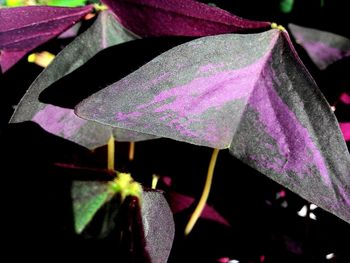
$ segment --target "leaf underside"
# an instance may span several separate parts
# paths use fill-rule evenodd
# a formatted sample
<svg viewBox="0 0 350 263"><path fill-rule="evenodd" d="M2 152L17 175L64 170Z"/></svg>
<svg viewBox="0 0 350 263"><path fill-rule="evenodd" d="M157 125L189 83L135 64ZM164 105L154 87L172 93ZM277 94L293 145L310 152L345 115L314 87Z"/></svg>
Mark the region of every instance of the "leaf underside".
<svg viewBox="0 0 350 263"><path fill-rule="evenodd" d="M114 45L135 39L134 35L126 30L115 20L113 15L108 11L103 11L99 16L95 22L89 29L79 36L61 52L57 55L55 59L39 76L30 87L20 102L10 121L16 123L26 121L31 121L35 122L48 132L72 141L90 149L92 149L106 144L112 133L119 140L137 140L151 137L149 136L143 136L131 131L124 131L119 129L115 129L89 121L84 120L78 117L74 114L73 110L66 108L40 102L39 97L40 93L57 80L73 71L82 65L101 50Z"/></svg>

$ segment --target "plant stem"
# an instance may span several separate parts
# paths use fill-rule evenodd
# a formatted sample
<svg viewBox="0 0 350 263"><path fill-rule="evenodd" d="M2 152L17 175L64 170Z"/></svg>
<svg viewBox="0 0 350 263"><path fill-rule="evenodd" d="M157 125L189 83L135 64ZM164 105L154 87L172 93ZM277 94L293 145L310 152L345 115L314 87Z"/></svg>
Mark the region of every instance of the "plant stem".
<svg viewBox="0 0 350 263"><path fill-rule="evenodd" d="M194 211L185 229L185 235L187 235L190 233L201 214L204 208L210 192L213 176L214 170L216 163L217 158L219 151L219 149L214 149L210 161L205 184L202 194L197 206Z"/></svg>
<svg viewBox="0 0 350 263"><path fill-rule="evenodd" d="M158 181L159 181L159 176L155 174L153 174L152 177L152 184L151 188L154 189L156 189Z"/></svg>
<svg viewBox="0 0 350 263"><path fill-rule="evenodd" d="M115 169L115 142L114 137L112 134L110 138L108 141L107 147L108 155L108 165L107 163L108 170L114 171Z"/></svg>
<svg viewBox="0 0 350 263"><path fill-rule="evenodd" d="M133 161L134 160L135 148L135 142L130 142L129 149L129 161Z"/></svg>

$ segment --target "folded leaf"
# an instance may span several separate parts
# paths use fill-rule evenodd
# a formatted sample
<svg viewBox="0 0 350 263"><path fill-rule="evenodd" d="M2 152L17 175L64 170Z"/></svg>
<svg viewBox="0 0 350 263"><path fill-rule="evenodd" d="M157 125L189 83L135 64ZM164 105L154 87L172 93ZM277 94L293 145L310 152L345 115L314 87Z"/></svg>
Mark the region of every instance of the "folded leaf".
<svg viewBox="0 0 350 263"><path fill-rule="evenodd" d="M89 29L79 36L57 55L55 59L38 77L32 84L20 102L10 121L14 123L26 121L33 121L39 124L42 128L51 133L69 140L91 149L101 146L106 144L112 133L119 140L140 140L154 137L147 135L141 135L134 132L117 129L113 129L93 122L84 120L78 117L74 114L73 110L48 104L41 103L38 98L40 93L57 80L76 69L92 57L98 52L110 46L125 42L137 38L126 30L114 19L114 15L104 10L99 16L95 22Z"/></svg>
<svg viewBox="0 0 350 263"><path fill-rule="evenodd" d="M228 147L234 156L315 204L350 222L350 157L336 119L325 99L297 55L286 32L278 30L271 30L260 34L240 35L222 35L202 38L184 44L167 51L128 76L89 97L77 106L76 113L81 117L117 127L169 138L194 144L224 149Z"/></svg>
<svg viewBox="0 0 350 263"><path fill-rule="evenodd" d="M238 32L266 28L270 26L270 22L263 22L251 21L235 16L224 10L201 3L191 0L170 0L166 1L158 0L102 0L103 3L110 7L117 16L120 22L128 29L140 36L163 36L170 35L193 36L202 36L233 32Z"/></svg>
<svg viewBox="0 0 350 263"><path fill-rule="evenodd" d="M336 34L315 29L303 27L293 24L288 25L292 35L295 39L297 43L301 45L306 51L312 60L318 68L322 70L326 68L331 64L343 58L350 56L350 39L344 37Z"/></svg>
<svg viewBox="0 0 350 263"><path fill-rule="evenodd" d="M53 38L57 36L82 18L88 13L92 11L93 7L90 5L87 6L76 8L51 7L45 6L31 6L12 8L4 8L0 9L0 52L8 55L0 55L0 66L3 73L12 66L26 53ZM11 56L12 52L15 52L13 57Z"/></svg>

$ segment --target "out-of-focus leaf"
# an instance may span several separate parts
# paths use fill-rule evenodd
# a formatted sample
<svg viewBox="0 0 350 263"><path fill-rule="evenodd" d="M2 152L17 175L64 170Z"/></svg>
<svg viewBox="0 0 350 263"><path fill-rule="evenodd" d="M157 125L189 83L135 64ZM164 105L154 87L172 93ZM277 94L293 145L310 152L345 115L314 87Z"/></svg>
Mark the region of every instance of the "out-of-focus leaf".
<svg viewBox="0 0 350 263"><path fill-rule="evenodd" d="M25 4L25 0L5 0L5 2L6 6L11 7L15 7L27 5Z"/></svg>
<svg viewBox="0 0 350 263"><path fill-rule="evenodd" d="M301 45L307 52L311 59L319 69L323 70L333 63L343 58L350 56L350 39L344 37L336 34L315 29L303 27L289 23L288 27L290 30L292 35L295 39L297 43Z"/></svg>
<svg viewBox="0 0 350 263"><path fill-rule="evenodd" d="M333 213L346 221L350 222L350 157L336 119L325 99L312 78L298 57L286 32L279 30L271 30L263 33L244 35L222 35L202 38L184 44L167 51L128 76L89 97L77 106L76 112L79 116L115 127L161 136L198 145L224 149L229 147L231 154L313 203Z"/></svg>
<svg viewBox="0 0 350 263"><path fill-rule="evenodd" d="M114 129L92 122L81 119L74 114L73 110L48 104L41 103L38 98L40 93L60 78L73 71L92 57L98 52L110 46L135 39L136 37L120 26L109 11L102 11L96 21L89 29L79 36L56 56L55 60L43 71L30 87L20 102L10 121L15 123L26 121L33 121L37 123L44 129L49 132L74 142L91 149L106 144L112 133L119 140L134 138L135 139L154 138L151 136L143 136L131 131L120 131L120 129Z"/></svg>
<svg viewBox="0 0 350 263"><path fill-rule="evenodd" d="M238 17L224 10L201 3L191 0L170 0L166 1L158 0L102 0L103 3L110 7L117 16L120 22L127 28L140 36L164 36L169 35L192 36L203 36L210 35L233 32L237 32L260 29L266 28L270 26L270 22L262 22L252 21Z"/></svg>
<svg viewBox="0 0 350 263"><path fill-rule="evenodd" d="M345 141L350 141L350 123L340 123L340 127L344 137Z"/></svg>
<svg viewBox="0 0 350 263"><path fill-rule="evenodd" d="M347 105L350 105L350 92L344 92L340 95L339 99L341 102Z"/></svg>
<svg viewBox="0 0 350 263"><path fill-rule="evenodd" d="M0 59L0 65L2 72L6 71L12 66L21 58L18 54L24 54L55 37L78 21L88 13L92 11L93 7L90 5L85 7L73 8L54 7L42 6L31 6L11 8L4 8L0 9L0 50L1 54Z"/></svg>
<svg viewBox="0 0 350 263"><path fill-rule="evenodd" d="M294 3L294 0L280 0L280 10L284 13L290 13L292 11Z"/></svg>
<svg viewBox="0 0 350 263"><path fill-rule="evenodd" d="M193 197L187 196L173 191L168 193L167 198L169 200L169 204L173 214L176 214L182 212L187 209L194 205L196 200ZM205 205L204 209L201 214L201 218L217 222L218 223L228 227L231 227L230 223L218 212L212 207L208 205Z"/></svg>
<svg viewBox="0 0 350 263"><path fill-rule="evenodd" d="M30 1L26 0L6 0L6 5L9 7L27 6L30 5L44 5L55 6L72 7L83 6L86 2L86 0L34 0Z"/></svg>
<svg viewBox="0 0 350 263"><path fill-rule="evenodd" d="M86 1L87 0L47 0L47 5L52 6L61 6L72 7L81 6L85 5Z"/></svg>

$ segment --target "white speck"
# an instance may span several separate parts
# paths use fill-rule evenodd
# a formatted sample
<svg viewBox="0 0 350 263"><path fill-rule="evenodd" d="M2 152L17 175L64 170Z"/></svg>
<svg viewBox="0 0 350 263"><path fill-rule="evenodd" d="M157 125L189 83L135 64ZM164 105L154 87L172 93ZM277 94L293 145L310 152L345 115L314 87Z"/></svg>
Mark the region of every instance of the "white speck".
<svg viewBox="0 0 350 263"><path fill-rule="evenodd" d="M315 214L311 213L309 214L311 215L309 215L311 219L316 220L317 220L317 218Z"/></svg>
<svg viewBox="0 0 350 263"><path fill-rule="evenodd" d="M336 107L335 106L331 106L331 109L334 113L336 109Z"/></svg>
<svg viewBox="0 0 350 263"><path fill-rule="evenodd" d="M288 205L287 201L283 201L281 204L281 205L283 208L287 208L288 206Z"/></svg>
<svg viewBox="0 0 350 263"><path fill-rule="evenodd" d="M314 210L318 207L314 204L311 204L310 206L310 210Z"/></svg>
<svg viewBox="0 0 350 263"><path fill-rule="evenodd" d="M302 217L305 217L307 213L307 207L305 204L301 209L301 210L297 212L298 215Z"/></svg>
<svg viewBox="0 0 350 263"><path fill-rule="evenodd" d="M328 254L326 255L326 259L330 260L331 259L335 257L335 254L333 253Z"/></svg>
<svg viewBox="0 0 350 263"><path fill-rule="evenodd" d="M228 261L228 263L239 263L239 261L237 260L233 260L235 259Z"/></svg>

